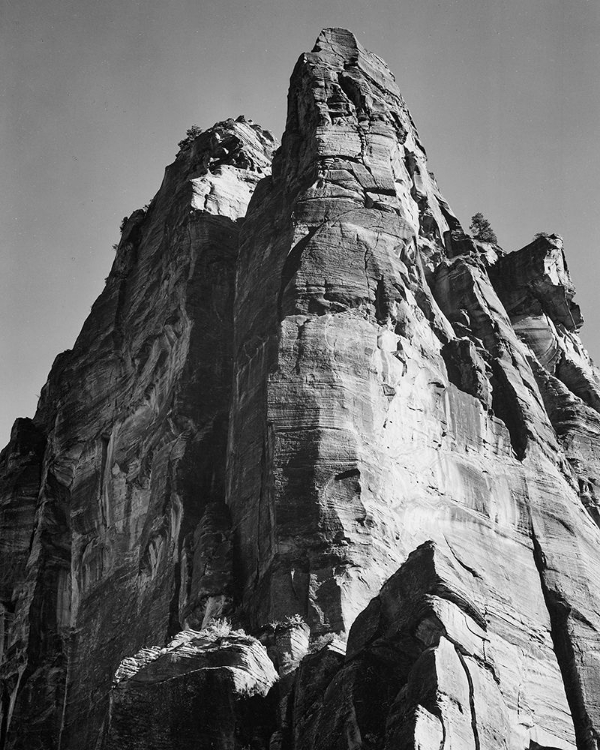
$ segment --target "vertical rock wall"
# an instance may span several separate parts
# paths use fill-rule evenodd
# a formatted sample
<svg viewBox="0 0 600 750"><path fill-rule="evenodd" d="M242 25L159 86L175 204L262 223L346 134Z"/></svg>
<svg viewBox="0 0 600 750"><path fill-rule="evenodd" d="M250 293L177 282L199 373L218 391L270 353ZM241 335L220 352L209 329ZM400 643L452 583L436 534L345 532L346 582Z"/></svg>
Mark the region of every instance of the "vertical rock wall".
<svg viewBox="0 0 600 750"><path fill-rule="evenodd" d="M396 383L411 358L410 350L396 354L396 327L407 328L406 345L418 339L425 368L422 378L441 381L440 364L431 358L441 347L435 331L448 338L453 335L424 282L424 272L444 255L444 238L449 235L448 219L457 226L427 169L425 153L390 71L380 59L364 51L349 32L329 29L320 36L314 51L301 57L291 78L287 127L274 163L272 178L260 186L251 204L241 243L235 317L235 385L231 427L228 502L235 517L246 601L259 621L293 610L307 616L312 627L339 630L347 626L407 552L398 541L398 520L391 501L382 498L379 486L384 479ZM397 448L412 454L412 445Z"/></svg>
<svg viewBox="0 0 600 750"><path fill-rule="evenodd" d="M222 123L184 145L151 206L130 216L107 284L72 351L57 358L34 420L19 420L0 460L0 588L4 629L0 737L5 748L157 747L281 750L598 749L600 745L600 453L600 378L577 336L582 322L558 235L543 236L514 254L467 236L438 190L410 115L386 64L343 29L326 29L312 52L302 55L292 75L286 131L270 171L272 137L242 119ZM258 640L211 618L229 614L263 640ZM110 681L123 657L109 702Z"/></svg>
<svg viewBox="0 0 600 750"><path fill-rule="evenodd" d="M232 362L233 302L239 226L255 184L270 170L271 135L243 119L221 123L183 146L152 203L127 220L111 273L72 351L62 354L55 363L33 422L19 420L5 454L1 522L8 531L2 540L3 600L6 618L2 729L6 748L94 747L107 710L110 681L121 659L147 643L162 642L186 623L197 625L228 608L232 595L229 515L224 504L224 476Z"/></svg>
<svg viewBox="0 0 600 750"><path fill-rule="evenodd" d="M402 709L406 747L429 747L419 732L446 736L449 747L491 746L529 746L596 747L598 725L599 533L593 510L596 375L577 337L578 315L559 242L547 238L513 255L466 237L437 190L416 132L389 70L379 58L365 51L348 31L324 30L312 53L301 56L291 79L287 127L270 177L255 193L242 234L235 316L235 373L228 473L228 501L234 522L244 605L256 625L292 611L305 616L314 631L346 631L385 579L416 549L431 543L449 561L442 599L434 617L444 638L416 642L410 660L434 682L432 700L415 692ZM532 317L542 318L558 355L552 359L541 351ZM403 638L423 626L420 609L400 630ZM567 404L581 413L586 426L565 425ZM329 724L315 730L324 747L349 747L332 743ZM422 679L408 668L398 691ZM461 707L459 715L438 710L442 700ZM425 663L418 660L425 649L435 649ZM344 711L353 699L344 692ZM463 635L448 635L457 626Z"/></svg>

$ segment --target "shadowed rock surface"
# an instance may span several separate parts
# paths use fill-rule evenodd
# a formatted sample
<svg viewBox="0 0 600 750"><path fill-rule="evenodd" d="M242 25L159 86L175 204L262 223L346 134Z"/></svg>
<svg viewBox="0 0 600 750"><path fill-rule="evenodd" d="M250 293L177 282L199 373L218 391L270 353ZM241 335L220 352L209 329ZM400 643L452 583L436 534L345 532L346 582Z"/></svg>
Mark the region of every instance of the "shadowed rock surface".
<svg viewBox="0 0 600 750"><path fill-rule="evenodd" d="M59 355L44 389L34 421L19 420L2 458L4 468L0 512L2 535L3 604L7 610L3 680L3 735L7 748L95 747L106 718L111 677L122 659L147 644L161 643L185 626L197 627L228 610L232 595L230 521L224 501L226 447L232 375L233 306L239 227L255 184L269 172L273 138L242 118L221 123L184 146L166 173L161 189L146 210L137 211L126 221L112 270L72 351Z"/></svg>
<svg viewBox="0 0 600 750"><path fill-rule="evenodd" d="M263 700L277 679L277 674L265 650L257 640L241 633L230 632L220 635L213 631L184 631L164 648L145 649L120 665L111 695L110 724L105 750L134 750L172 747L193 750L216 747L249 746L252 742L265 746L274 730L273 712L268 701Z"/></svg>
<svg viewBox="0 0 600 750"><path fill-rule="evenodd" d="M559 236L545 234L513 254L467 236L439 192L414 125L388 66L343 29L325 29L291 75L286 132L270 166L273 138L243 119L219 124L184 146L149 209L130 216L106 287L73 350L58 357L33 420L18 420L1 461L0 516L5 645L2 673L2 741L5 748L197 748L272 750L599 749L600 738L600 376L577 336L582 323ZM257 637L229 631L225 615Z"/></svg>

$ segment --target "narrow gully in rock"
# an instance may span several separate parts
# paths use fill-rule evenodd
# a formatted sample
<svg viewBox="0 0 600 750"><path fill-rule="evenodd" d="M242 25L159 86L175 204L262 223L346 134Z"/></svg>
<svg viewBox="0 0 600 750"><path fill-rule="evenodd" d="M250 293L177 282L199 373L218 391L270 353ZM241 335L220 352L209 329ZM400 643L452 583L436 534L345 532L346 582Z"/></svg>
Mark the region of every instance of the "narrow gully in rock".
<svg viewBox="0 0 600 750"><path fill-rule="evenodd" d="M546 582L545 577L546 566L545 557L532 525L531 530L531 537L533 545L533 558L538 571L542 590L551 625L551 634L555 654L562 676L566 697L572 714L578 750L598 750L600 746L600 738L594 738L590 719L587 712L575 663L574 652L569 633L568 622L570 614L570 607L568 603L560 600L556 592L551 591Z"/></svg>
<svg viewBox="0 0 600 750"><path fill-rule="evenodd" d="M465 659L459 648L454 644L455 651L460 661L465 673L469 688L469 702L471 714L471 724L473 733L473 737L475 746L475 750L480 750L480 745L479 732L477 724L477 718L475 706L474 689L473 680Z"/></svg>

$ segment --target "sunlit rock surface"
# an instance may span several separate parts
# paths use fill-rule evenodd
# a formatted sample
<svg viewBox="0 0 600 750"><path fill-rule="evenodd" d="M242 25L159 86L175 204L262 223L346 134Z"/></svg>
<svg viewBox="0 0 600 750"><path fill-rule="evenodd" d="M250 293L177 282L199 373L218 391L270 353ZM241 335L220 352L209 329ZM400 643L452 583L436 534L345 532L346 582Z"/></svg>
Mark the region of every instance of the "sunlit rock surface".
<svg viewBox="0 0 600 750"><path fill-rule="evenodd" d="M293 610L303 614L315 632L347 630L380 586L419 545L430 542L467 574L485 644L484 669L470 688L454 646L442 646L422 663L434 692L427 699L416 692L401 710L416 717L410 741L418 745L420 734L456 724L454 747L478 746L481 736L503 737L507 747L548 746L595 746L598 722L599 535L591 513L596 415L583 426L564 426L567 396L586 415L593 407L597 376L576 335L581 322L558 238L542 239L514 255L465 238L428 172L423 149L391 74L379 58L365 52L348 31L323 31L313 52L301 57L291 79L287 128L269 180L258 186L242 234L236 302L235 350L236 358L227 491L241 562L244 604L257 624ZM523 322L525 315L544 316L563 357L552 371ZM498 716L466 721L468 700L497 707ZM462 707L463 725L430 709L440 698ZM551 376L560 379L560 399L553 395ZM576 452L585 480L573 469Z"/></svg>
<svg viewBox="0 0 600 750"><path fill-rule="evenodd" d="M327 28L292 73L286 130L269 172L272 139L251 123L226 121L184 147L149 210L130 217L107 285L74 348L56 361L34 421L20 420L2 457L2 514L6 635L2 734L7 748L212 748L216 750L403 750L526 749L599 750L600 737L600 377L577 335L582 323L559 236L543 235L513 254L467 236L440 193L413 123L389 68L345 30ZM255 635L205 644L197 632L225 616ZM271 675L250 698L227 669Z"/></svg>

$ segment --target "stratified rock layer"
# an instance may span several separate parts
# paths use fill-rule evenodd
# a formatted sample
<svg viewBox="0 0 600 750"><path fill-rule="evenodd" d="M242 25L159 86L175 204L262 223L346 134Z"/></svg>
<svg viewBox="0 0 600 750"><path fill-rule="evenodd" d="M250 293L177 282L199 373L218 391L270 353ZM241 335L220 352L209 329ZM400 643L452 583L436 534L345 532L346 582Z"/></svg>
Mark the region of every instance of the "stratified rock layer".
<svg viewBox="0 0 600 750"><path fill-rule="evenodd" d="M229 513L224 503L225 461L232 372L233 302L239 227L254 187L269 171L273 137L242 118L221 123L185 145L167 171L162 187L146 211L136 211L126 223L111 274L72 351L59 355L45 387L34 422L19 421L5 454L0 524L10 530L2 537L3 603L8 613L2 699L4 740L9 748L95 747L106 715L111 677L122 658L147 643L160 643L187 623L194 627L228 609L232 594Z"/></svg>
<svg viewBox="0 0 600 750"><path fill-rule="evenodd" d="M232 413L228 501L235 519L247 602L259 622L291 610L306 614L313 628L345 629L408 551L398 537L397 501L384 495L398 492L397 481L387 473L402 464L388 462L389 438L410 458L416 446L398 444L393 435L393 415L399 404L410 404L405 392L394 398L407 366L420 371L422 361L398 345L397 330L406 329L405 345L426 351L429 378L442 384L444 364L433 359L441 347L436 333L449 340L453 334L426 285L423 271L442 259L450 225L457 225L427 169L425 153L390 71L380 59L364 51L349 32L335 30L322 33L313 52L301 57L292 76L286 132L273 164L273 177L260 185L249 210L240 252L235 316L236 383ZM429 400L436 389L425 388Z"/></svg>
<svg viewBox="0 0 600 750"><path fill-rule="evenodd" d="M323 31L312 53L301 56L291 80L287 128L270 177L254 194L242 235L236 300L235 369L227 495L237 536L245 606L257 624L293 611L303 614L315 632L347 630L384 580L417 548L428 542L452 563L444 586L473 603L465 629L481 641L458 647L447 634L428 651L413 643L410 659L421 665L395 711L393 735L403 747L444 747L526 746L596 747L599 725L600 537L590 509L595 503L596 375L576 335L580 319L558 238L543 238L514 255L467 238L437 191L416 132L392 76L381 59L366 52L349 32ZM350 739L331 740L346 726L353 689L348 678L334 720L329 705L315 735L324 747L351 747ZM442 600L441 630L468 616ZM367 742L359 729L350 733L356 742Z"/></svg>
<svg viewBox="0 0 600 750"><path fill-rule="evenodd" d="M74 348L57 360L34 420L19 420L1 460L3 580L2 592L8 636L2 675L3 740L7 748L213 748L217 750L461 750L545 748L598 750L600 743L600 378L577 336L582 322L558 235L545 235L513 254L467 236L441 196L410 116L388 67L342 29L326 29L312 52L301 56L292 75L286 131L269 173L271 138L246 121L227 121L185 145L149 210L130 217L107 285ZM238 632L230 637L223 615L238 619L262 642Z"/></svg>

